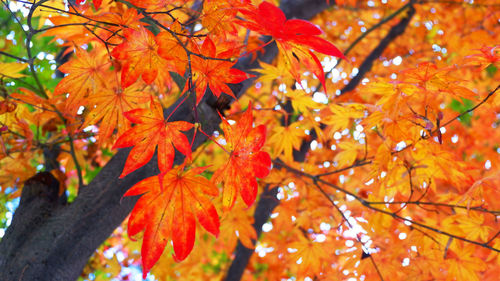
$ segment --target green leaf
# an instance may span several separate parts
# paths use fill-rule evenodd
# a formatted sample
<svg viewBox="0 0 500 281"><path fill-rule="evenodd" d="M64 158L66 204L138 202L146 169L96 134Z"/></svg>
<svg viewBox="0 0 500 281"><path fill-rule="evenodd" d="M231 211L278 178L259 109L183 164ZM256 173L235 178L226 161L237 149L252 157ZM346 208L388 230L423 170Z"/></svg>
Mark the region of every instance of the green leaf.
<svg viewBox="0 0 500 281"><path fill-rule="evenodd" d="M462 98L462 102L458 101L459 100L454 99L450 102L449 107L453 110L461 114L465 112L474 106L474 105L473 101L466 99ZM472 111L469 113L464 115L457 119L465 125L470 126L471 124L471 119L473 115Z"/></svg>
<svg viewBox="0 0 500 281"><path fill-rule="evenodd" d="M95 177L101 171L102 167L95 167L93 170L91 167L87 166L85 170L86 170L86 172L84 178L85 182L91 182Z"/></svg>
<svg viewBox="0 0 500 281"><path fill-rule="evenodd" d="M495 65L491 64L485 69L487 73L490 78L493 78L496 73L498 70L498 69Z"/></svg>

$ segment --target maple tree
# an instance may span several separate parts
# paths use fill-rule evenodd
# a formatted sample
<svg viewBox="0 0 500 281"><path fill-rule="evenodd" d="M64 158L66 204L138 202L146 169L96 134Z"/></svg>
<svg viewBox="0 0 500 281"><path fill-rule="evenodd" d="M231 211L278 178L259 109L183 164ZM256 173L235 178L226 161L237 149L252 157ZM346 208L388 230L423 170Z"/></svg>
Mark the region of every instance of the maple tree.
<svg viewBox="0 0 500 281"><path fill-rule="evenodd" d="M500 269L500 191L500 116L500 45L500 5L493 0L467 1L416 0L399 1L255 0L74 1L44 0L24 1L2 0L0 31L0 280L131 280L138 276L155 280L497 280Z"/></svg>

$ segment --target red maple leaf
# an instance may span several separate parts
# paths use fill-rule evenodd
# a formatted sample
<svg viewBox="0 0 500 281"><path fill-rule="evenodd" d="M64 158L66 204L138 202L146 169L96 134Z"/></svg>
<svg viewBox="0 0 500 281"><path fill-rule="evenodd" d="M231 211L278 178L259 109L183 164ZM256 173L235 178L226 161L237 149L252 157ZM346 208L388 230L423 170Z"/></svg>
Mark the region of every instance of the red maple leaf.
<svg viewBox="0 0 500 281"><path fill-rule="evenodd" d="M186 131L192 128L193 124L183 121L168 122L164 119L162 106L151 98L151 104L149 109L135 109L124 113L126 118L137 125L123 133L116 141L114 148L123 148L133 146L120 177L123 177L146 164L152 157L158 145L158 165L161 172L165 172L171 169L175 154L174 146L180 152L188 157L192 156L190 144L187 138L181 131Z"/></svg>
<svg viewBox="0 0 500 281"><path fill-rule="evenodd" d="M324 73L323 69L317 57L307 49L309 48L324 54L342 58L345 58L340 50L331 43L317 36L323 33L318 27L307 21L299 19L295 19L287 20L285 14L276 6L268 2L264 2L259 5L258 9L251 10L245 9L240 10L248 21L238 21L239 24L249 29L257 32L263 35L270 35L275 39L280 49L284 54L290 70L296 79L300 81L297 70L297 64L307 58L306 66L312 70L325 87ZM306 57L312 57L312 61Z"/></svg>
<svg viewBox="0 0 500 281"><path fill-rule="evenodd" d="M100 7L102 3L102 0L94 0L92 1L96 10L98 10ZM84 2L87 0L78 0L77 2L79 5L84 4Z"/></svg>
<svg viewBox="0 0 500 281"><path fill-rule="evenodd" d="M178 261L184 260L193 249L196 229L195 217L207 231L218 237L220 222L216 209L207 196L218 196L218 189L214 184L202 176L197 176L206 168L194 168L184 172L184 165L180 165L166 173L147 178L139 182L126 192L123 196L133 196L143 194L132 211L128 223L128 233L131 237L144 230L144 234L141 252L144 278L160 257L168 241L173 239L174 259Z"/></svg>

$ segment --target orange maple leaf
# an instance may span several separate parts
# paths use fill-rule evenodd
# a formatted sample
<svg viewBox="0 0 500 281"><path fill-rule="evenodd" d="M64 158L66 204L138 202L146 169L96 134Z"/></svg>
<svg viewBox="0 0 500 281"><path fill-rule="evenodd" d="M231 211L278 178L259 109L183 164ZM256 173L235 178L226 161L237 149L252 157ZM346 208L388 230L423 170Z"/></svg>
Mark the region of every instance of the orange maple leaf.
<svg viewBox="0 0 500 281"><path fill-rule="evenodd" d="M91 106L90 111L85 119L85 121L81 128L96 124L100 122L98 137L99 136L99 143L106 141L113 133L116 128L118 131L118 135L120 135L130 128L130 122L125 118L124 113L135 108L138 108L140 103L147 102L149 96L143 92L137 87L129 87L123 90L122 88L116 74L111 76L116 78L111 80L109 84L103 85L99 92L89 97L88 101Z"/></svg>
<svg viewBox="0 0 500 281"><path fill-rule="evenodd" d="M138 183L125 193L124 196L133 196L143 194L133 209L128 222L128 233L131 237L144 230L144 236L141 251L144 279L152 267L159 259L169 239L173 240L174 259L178 261L184 260L193 249L196 229L195 217L208 232L218 236L220 223L218 214L214 206L206 196L218 196L218 189L214 184L205 178L197 175L204 171L204 167L184 171L184 165L180 165L166 173L147 178Z"/></svg>
<svg viewBox="0 0 500 281"><path fill-rule="evenodd" d="M117 59L125 61L121 75L122 86L125 88L132 84L141 76L144 81L148 84L152 83L156 77L159 69L165 69L165 61L158 53L158 45L155 37L150 31L143 27L142 26L139 30L129 29L124 30L124 35L127 40L112 50L112 55Z"/></svg>
<svg viewBox="0 0 500 281"><path fill-rule="evenodd" d="M235 246L238 239L246 248L251 249L255 248L254 244L257 239L257 234L253 226L254 222L254 218L249 214L246 206L241 203L236 202L231 212L226 212L221 219L221 237L218 239L222 239L224 247L231 248L231 251Z"/></svg>
<svg viewBox="0 0 500 281"><path fill-rule="evenodd" d="M240 70L232 68L235 63L227 61L201 58L201 57L193 55L191 58L192 62L193 83L195 84L197 100L198 104L205 93L207 85L216 97L220 96L222 92L236 98L234 94L227 84L230 83L238 83L248 78L250 76ZM206 57L210 58L225 59L224 52L217 54L215 44L208 38L206 38L200 49L200 54Z"/></svg>
<svg viewBox="0 0 500 281"><path fill-rule="evenodd" d="M182 75L187 67L188 58L186 52L184 48L179 42L171 33L164 31L157 35L156 39L159 45L158 48L158 54L168 62L171 66L170 68L181 75ZM178 33L178 34L182 34L183 32L182 28L178 22L174 22L170 27L171 30Z"/></svg>
<svg viewBox="0 0 500 281"><path fill-rule="evenodd" d="M317 273L321 272L323 262L328 259L328 255L323 244L317 242L311 241L301 236L298 236L298 241L290 243L289 247L298 251L291 253L289 257L291 262L299 264L299 268L298 273L302 275L302 274L306 274ZM302 262L298 263L299 259Z"/></svg>
<svg viewBox="0 0 500 281"><path fill-rule="evenodd" d="M152 157L155 151L156 146L158 146L158 165L161 172L167 172L172 166L175 154L174 146L180 152L188 157L191 157L191 149L190 144L187 138L181 131L189 131L194 125L184 121L178 121L170 122L164 119L162 106L151 98L151 104L149 109L135 109L124 113L126 118L137 125L123 133L116 141L114 148L123 148L133 146L133 147L126 161L126 163L120 178L125 176L146 164Z"/></svg>
<svg viewBox="0 0 500 281"><path fill-rule="evenodd" d="M103 84L103 74L111 64L107 61L102 59L103 53L99 53L97 48L90 52L81 49L77 49L75 52L75 58L64 64L59 67L59 70L69 74L61 80L54 90L54 96L63 95L69 93L66 105L66 110L70 112L76 111L80 105L86 104L85 98L89 93L93 93L97 88Z"/></svg>
<svg viewBox="0 0 500 281"><path fill-rule="evenodd" d="M248 206L252 205L256 198L258 187L256 177L263 178L269 174L271 167L271 160L269 154L261 150L266 138L266 129L263 124L254 128L252 126L253 120L251 104L239 121L237 125L231 126L226 119L221 116L222 122L222 127L226 141L225 149L230 153L230 157L226 164L217 170L214 174L212 180L217 183L224 182L223 197L223 206L226 210L232 208L239 192L243 200Z"/></svg>

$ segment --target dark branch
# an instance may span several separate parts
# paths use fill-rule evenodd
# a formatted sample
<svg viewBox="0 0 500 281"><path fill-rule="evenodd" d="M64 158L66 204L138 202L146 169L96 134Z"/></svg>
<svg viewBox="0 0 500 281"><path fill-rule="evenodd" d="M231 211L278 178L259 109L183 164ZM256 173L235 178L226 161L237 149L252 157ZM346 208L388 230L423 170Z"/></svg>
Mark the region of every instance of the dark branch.
<svg viewBox="0 0 500 281"><path fill-rule="evenodd" d="M279 205L279 201L276 197L278 189L277 187L269 189L267 186L264 191L261 195L258 203L254 213L254 222L253 226L256 231L258 238L262 231L263 224L267 222L273 210ZM249 261L255 249L249 249L244 246L239 240L234 254L235 256L229 268L226 276L224 280L229 281L240 280ZM254 241L255 246L256 241Z"/></svg>
<svg viewBox="0 0 500 281"><path fill-rule="evenodd" d="M377 46L365 59L359 68L358 74L354 77L349 82L341 91L341 95L354 90L365 76L371 69L374 63L382 54L388 46L393 41L402 34L403 34L415 13L415 9L411 4L408 9L408 13L403 17L399 23L392 27L386 36L381 40Z"/></svg>

